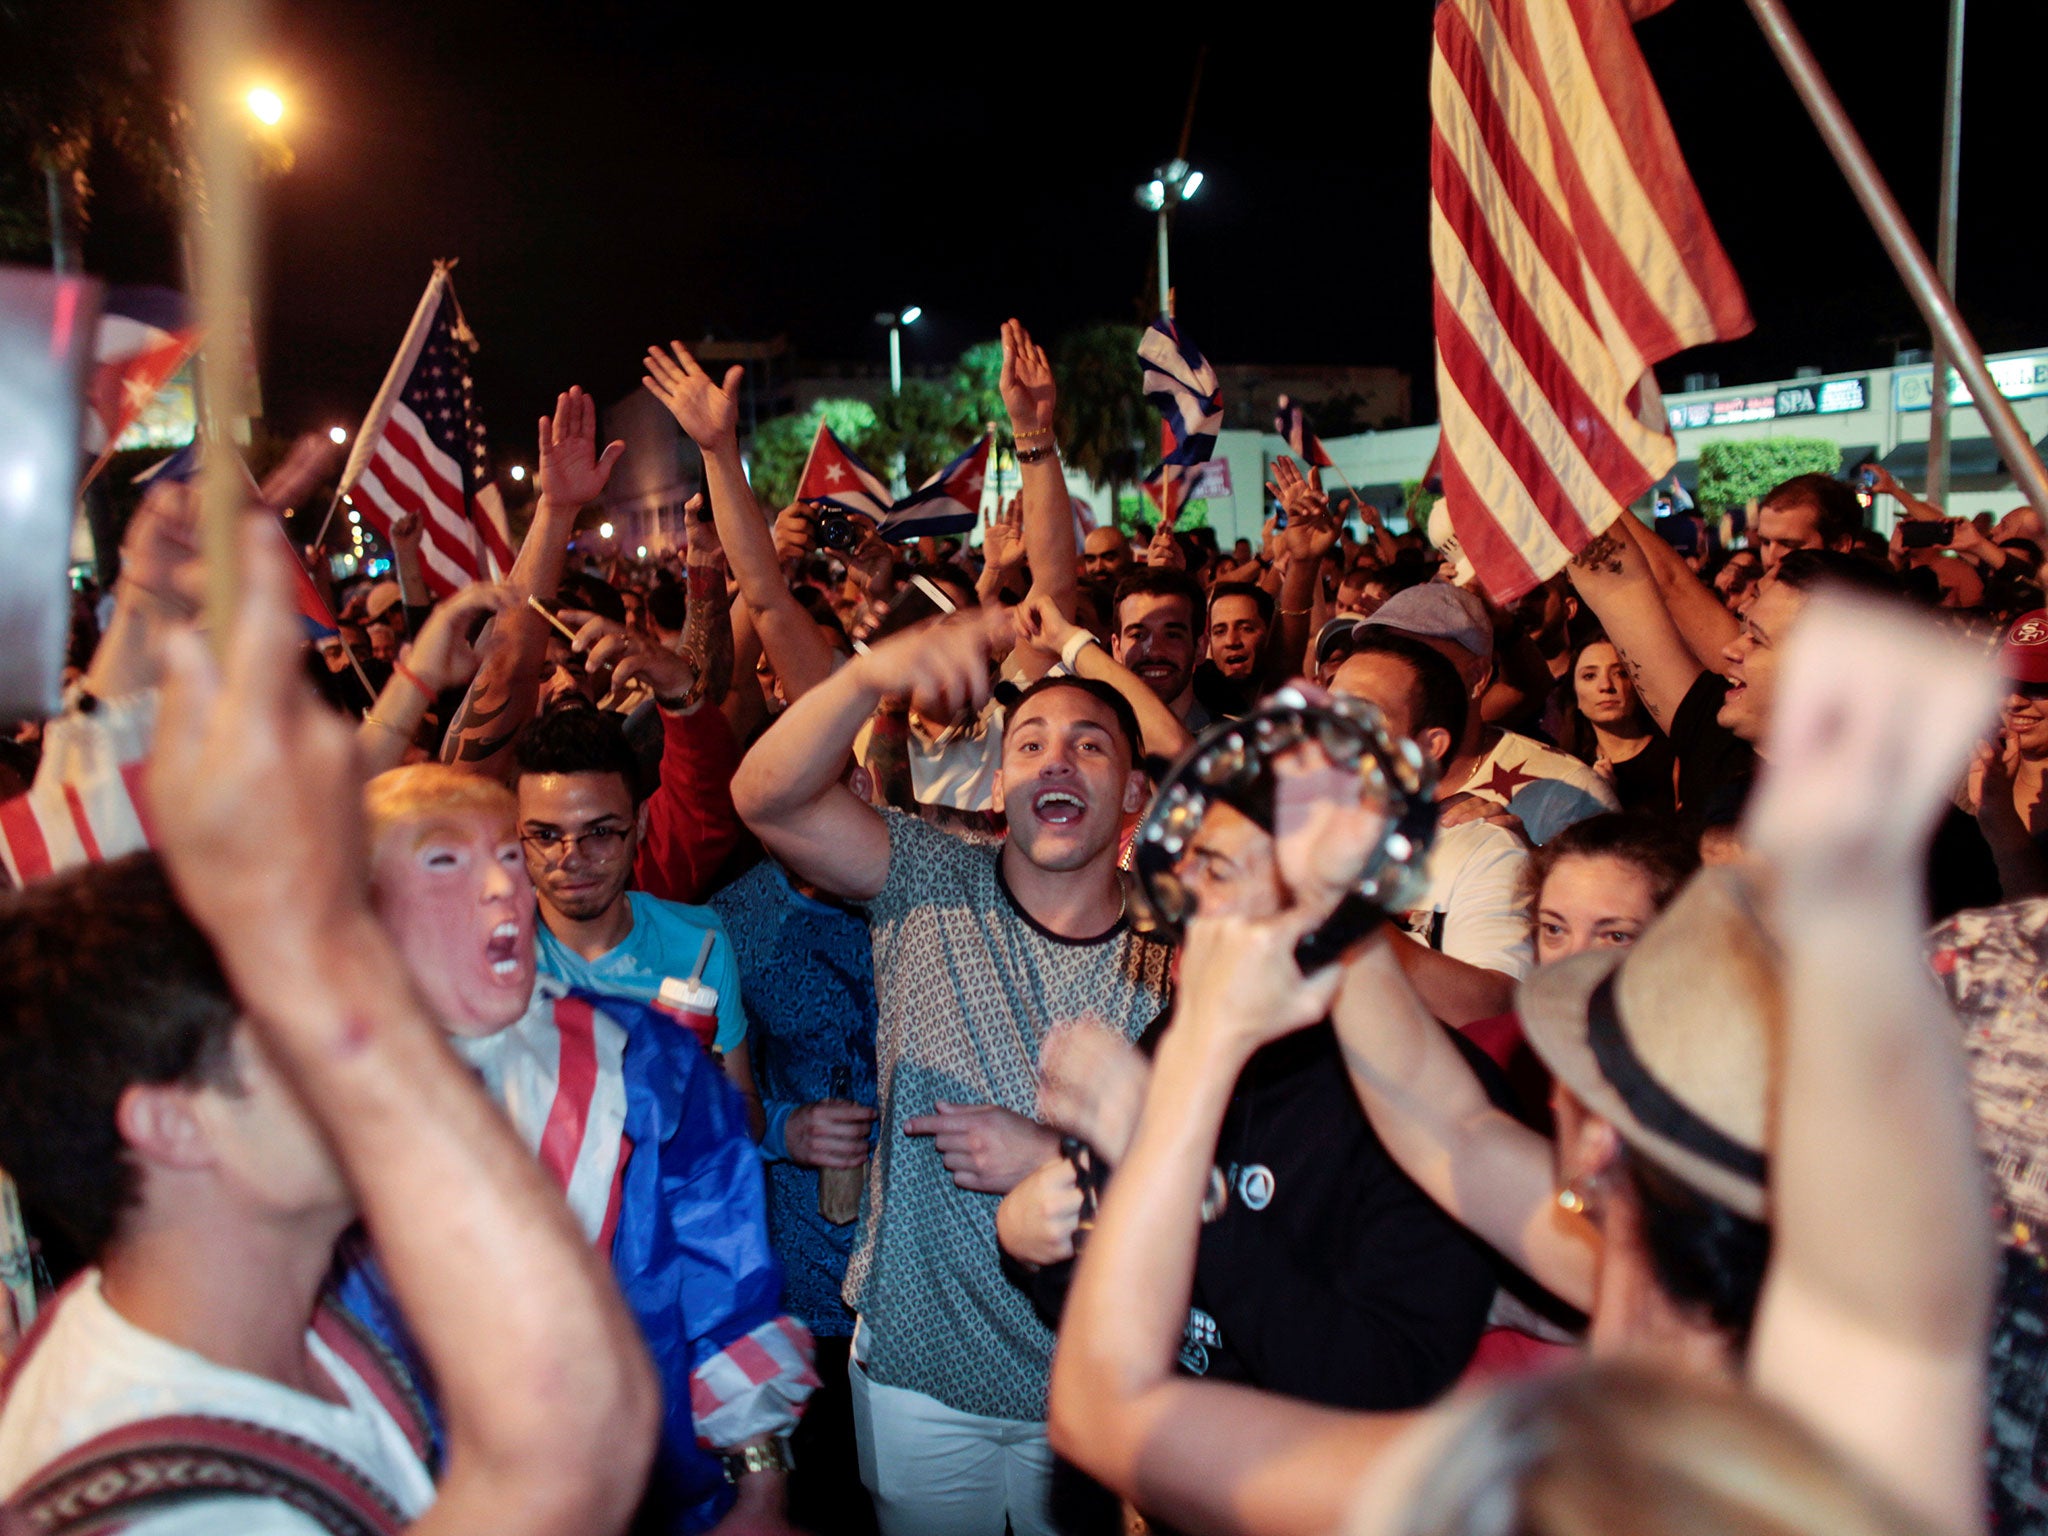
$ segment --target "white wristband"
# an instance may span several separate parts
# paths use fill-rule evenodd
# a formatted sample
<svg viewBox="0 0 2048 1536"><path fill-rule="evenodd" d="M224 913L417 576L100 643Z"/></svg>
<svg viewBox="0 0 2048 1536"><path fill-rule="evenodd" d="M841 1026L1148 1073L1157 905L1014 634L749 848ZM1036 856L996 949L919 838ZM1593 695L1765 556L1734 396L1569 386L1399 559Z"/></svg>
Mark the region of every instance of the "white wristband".
<svg viewBox="0 0 2048 1536"><path fill-rule="evenodd" d="M1095 636L1084 628L1069 638L1061 650L1060 659L1069 672L1076 672L1076 659L1083 648L1098 643Z"/></svg>

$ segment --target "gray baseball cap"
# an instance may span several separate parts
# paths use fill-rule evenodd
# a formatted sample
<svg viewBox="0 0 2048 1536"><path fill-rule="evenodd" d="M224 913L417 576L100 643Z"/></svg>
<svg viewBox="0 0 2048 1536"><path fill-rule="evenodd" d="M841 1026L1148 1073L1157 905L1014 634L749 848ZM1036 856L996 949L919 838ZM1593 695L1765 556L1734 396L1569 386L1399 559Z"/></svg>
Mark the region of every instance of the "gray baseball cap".
<svg viewBox="0 0 2048 1536"><path fill-rule="evenodd" d="M1442 639L1456 644L1477 658L1491 655L1493 646L1492 623L1483 602L1476 594L1447 582L1431 581L1404 590L1388 598L1364 623L1388 628L1419 637Z"/></svg>

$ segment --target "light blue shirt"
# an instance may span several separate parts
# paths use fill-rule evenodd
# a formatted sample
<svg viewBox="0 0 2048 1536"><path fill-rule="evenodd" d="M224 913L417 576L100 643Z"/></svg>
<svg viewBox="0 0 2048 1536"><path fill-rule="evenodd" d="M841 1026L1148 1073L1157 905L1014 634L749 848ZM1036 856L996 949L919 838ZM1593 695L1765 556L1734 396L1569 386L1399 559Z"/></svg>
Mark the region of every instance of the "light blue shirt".
<svg viewBox="0 0 2048 1536"><path fill-rule="evenodd" d="M653 1002L665 978L687 979L695 969L706 931L716 936L701 980L718 992L715 1049L726 1055L746 1039L747 1026L734 954L719 917L709 908L662 900L641 891L627 892L634 924L619 944L597 960L588 960L559 941L542 922L537 935L537 962L540 972L577 987Z"/></svg>

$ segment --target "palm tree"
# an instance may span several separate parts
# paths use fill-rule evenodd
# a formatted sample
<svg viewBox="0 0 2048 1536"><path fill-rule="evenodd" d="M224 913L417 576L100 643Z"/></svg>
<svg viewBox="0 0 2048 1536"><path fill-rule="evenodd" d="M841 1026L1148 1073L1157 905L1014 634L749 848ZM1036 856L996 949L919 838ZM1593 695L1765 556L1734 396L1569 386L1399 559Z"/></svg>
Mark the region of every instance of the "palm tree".
<svg viewBox="0 0 2048 1536"><path fill-rule="evenodd" d="M1053 364L1059 390L1061 433L1066 461L1109 490L1113 519L1122 487L1139 482L1150 419L1141 386L1142 372L1135 353L1143 329L1127 324L1096 324L1062 335L1053 348Z"/></svg>
<svg viewBox="0 0 2048 1536"><path fill-rule="evenodd" d="M20 250L48 243L55 268L75 271L81 267L80 243L89 219L91 161L96 151L112 151L132 168L155 197L173 205L182 179L183 110L171 90L163 53L168 33L161 5L148 0L0 0L0 199L0 244Z"/></svg>

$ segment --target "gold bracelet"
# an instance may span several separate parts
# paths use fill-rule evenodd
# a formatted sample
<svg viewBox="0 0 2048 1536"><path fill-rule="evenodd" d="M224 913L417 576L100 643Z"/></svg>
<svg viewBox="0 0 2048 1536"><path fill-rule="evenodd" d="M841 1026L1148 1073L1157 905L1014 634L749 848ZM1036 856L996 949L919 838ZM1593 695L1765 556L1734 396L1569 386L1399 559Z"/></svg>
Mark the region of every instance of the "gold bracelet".
<svg viewBox="0 0 2048 1536"><path fill-rule="evenodd" d="M1282 608L1278 610L1281 616L1309 616L1312 612L1312 608L1290 609Z"/></svg>
<svg viewBox="0 0 2048 1536"><path fill-rule="evenodd" d="M1055 435L1052 429L1047 428L1024 431L1018 431L1013 428L1013 439L1018 442L1041 437L1050 438Z"/></svg>

